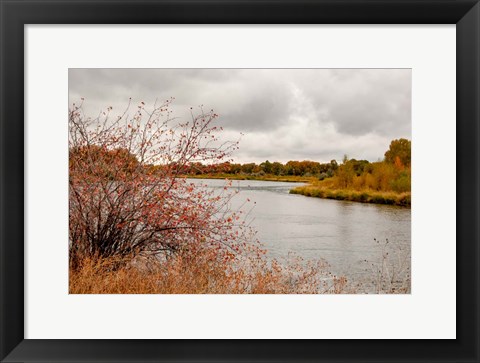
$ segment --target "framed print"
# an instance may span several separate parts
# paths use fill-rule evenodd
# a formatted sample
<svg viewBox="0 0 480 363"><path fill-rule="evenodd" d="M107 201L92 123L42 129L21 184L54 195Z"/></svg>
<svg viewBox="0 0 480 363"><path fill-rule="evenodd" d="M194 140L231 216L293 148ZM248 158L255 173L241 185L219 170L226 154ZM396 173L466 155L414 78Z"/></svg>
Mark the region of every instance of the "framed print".
<svg viewBox="0 0 480 363"><path fill-rule="evenodd" d="M271 69L262 69L70 68L69 76L69 294L409 294L411 290L411 88L411 69ZM91 102L105 102L109 105L99 118L89 118L90 110L103 109ZM143 99L130 98L132 82L139 86ZM121 98L128 100L126 110L115 116ZM110 264L114 266L115 282L112 286ZM362 119L358 113L379 114ZM102 219L97 210L113 217ZM147 92L157 95L153 101L148 98ZM385 161L377 161L378 155L385 155ZM130 106L137 103L134 113Z"/></svg>
<svg viewBox="0 0 480 363"><path fill-rule="evenodd" d="M156 1L2 2L1 195L1 359L6 362L39 361L478 361L478 168L480 4L472 1L421 1L181 2Z"/></svg>

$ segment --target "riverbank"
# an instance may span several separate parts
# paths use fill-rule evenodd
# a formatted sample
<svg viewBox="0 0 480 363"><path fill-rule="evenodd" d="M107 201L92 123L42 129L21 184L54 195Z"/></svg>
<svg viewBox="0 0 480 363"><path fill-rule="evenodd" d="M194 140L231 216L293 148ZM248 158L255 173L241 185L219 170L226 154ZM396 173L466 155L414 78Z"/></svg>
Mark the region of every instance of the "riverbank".
<svg viewBox="0 0 480 363"><path fill-rule="evenodd" d="M322 259L307 261L297 258L288 258L280 262L276 260L268 261L265 256L252 256L242 252L230 253L230 258L222 258L221 253L205 249L188 257L179 253L164 259L157 258L145 260L137 256L98 258L83 257L76 268L69 267L69 294L76 294L339 294L364 293L359 287L349 283L345 277L332 275L328 270L328 266ZM402 293L391 289L387 293ZM241 253L243 258L237 258Z"/></svg>
<svg viewBox="0 0 480 363"><path fill-rule="evenodd" d="M411 192L398 193L394 192L388 192L374 191L366 189L365 190L339 189L333 189L317 184L312 184L304 186L300 186L290 190L290 194L298 194L310 197L313 197L329 199L342 200L365 203L370 203L392 205L407 207L411 207Z"/></svg>
<svg viewBox="0 0 480 363"><path fill-rule="evenodd" d="M235 174L229 174L224 173L220 174L212 174L184 175L183 177L194 179L218 179L241 180L250 180L278 182L308 183L308 185L300 186L294 188L290 190L290 194L297 194L311 197L367 203L390 205L395 205L405 207L411 207L411 192L406 192L400 193L392 191L376 191L369 189L356 190L354 189L338 189L333 187L326 181L319 181L314 177L293 176L261 175Z"/></svg>
<svg viewBox="0 0 480 363"><path fill-rule="evenodd" d="M290 182L307 183L311 183L317 179L313 177L293 176L283 176L267 174L263 175L232 174L221 173L223 174L208 174L188 175L184 175L184 177L194 179L218 179L241 180L248 180L267 181Z"/></svg>

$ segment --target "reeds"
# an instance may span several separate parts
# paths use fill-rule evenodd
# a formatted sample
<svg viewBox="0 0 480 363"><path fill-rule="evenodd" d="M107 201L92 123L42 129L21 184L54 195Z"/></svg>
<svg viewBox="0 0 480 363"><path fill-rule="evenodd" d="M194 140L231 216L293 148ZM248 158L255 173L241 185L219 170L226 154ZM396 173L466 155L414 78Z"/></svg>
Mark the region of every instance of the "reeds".
<svg viewBox="0 0 480 363"><path fill-rule="evenodd" d="M298 257L290 257L283 265L275 260L269 261L265 258L234 259L228 262L214 258L208 253L193 258L179 255L155 261L138 258L120 261L114 258L102 259L84 259L79 267L70 269L69 282L69 293L74 294L246 294L295 294L342 293L349 292L346 278L333 276L328 271L328 266L324 261L306 262Z"/></svg>
<svg viewBox="0 0 480 363"><path fill-rule="evenodd" d="M305 186L297 187L289 191L292 194L300 194L306 196L330 199L351 201L367 203L371 203L402 206L408 207L411 206L411 193L409 192L398 193L394 192L384 192L368 190L359 191L348 189L331 189L318 185L309 185Z"/></svg>

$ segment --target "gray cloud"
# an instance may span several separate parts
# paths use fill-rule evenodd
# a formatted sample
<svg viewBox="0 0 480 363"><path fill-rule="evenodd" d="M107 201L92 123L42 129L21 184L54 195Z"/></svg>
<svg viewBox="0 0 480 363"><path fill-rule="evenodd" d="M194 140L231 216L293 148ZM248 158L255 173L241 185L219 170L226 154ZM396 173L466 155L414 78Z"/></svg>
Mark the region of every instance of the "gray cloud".
<svg viewBox="0 0 480 363"><path fill-rule="evenodd" d="M240 151L233 157L240 162L271 160L286 161L294 159L309 159L323 161L340 158L346 153L352 157L374 161L382 157L391 139L403 137L411 139L411 70L407 69L70 69L69 74L69 98L71 103L85 97L85 113L95 116L100 110L112 105L115 111L121 114L131 96L134 104L143 101L152 106L156 99L162 101L175 96L173 109L177 117L184 118L189 116L189 108L203 104L206 109L212 108L221 115L219 121L225 129L225 136L236 139L239 132L244 132Z"/></svg>

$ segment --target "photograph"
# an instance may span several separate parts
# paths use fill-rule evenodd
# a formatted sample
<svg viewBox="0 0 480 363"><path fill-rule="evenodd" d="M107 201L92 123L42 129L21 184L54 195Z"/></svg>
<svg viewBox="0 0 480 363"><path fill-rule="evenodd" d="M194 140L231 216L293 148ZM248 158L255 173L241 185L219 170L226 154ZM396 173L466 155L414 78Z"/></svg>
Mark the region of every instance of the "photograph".
<svg viewBox="0 0 480 363"><path fill-rule="evenodd" d="M70 294L411 294L411 214L412 70L408 68L284 68L191 68L69 68L68 73L68 146L68 288Z"/></svg>

